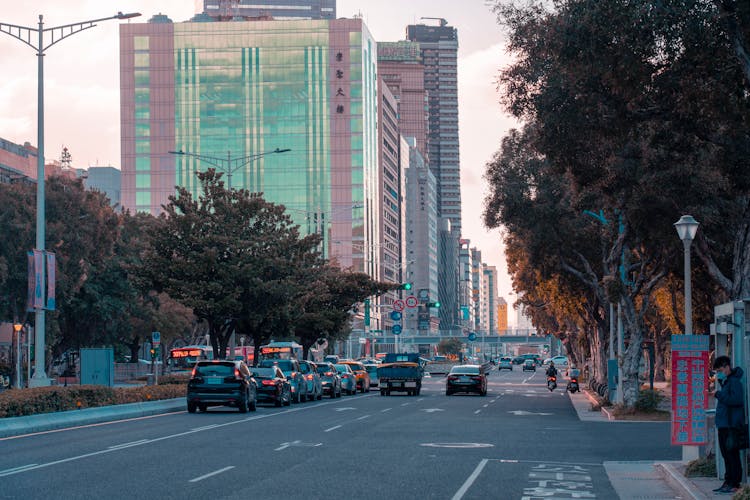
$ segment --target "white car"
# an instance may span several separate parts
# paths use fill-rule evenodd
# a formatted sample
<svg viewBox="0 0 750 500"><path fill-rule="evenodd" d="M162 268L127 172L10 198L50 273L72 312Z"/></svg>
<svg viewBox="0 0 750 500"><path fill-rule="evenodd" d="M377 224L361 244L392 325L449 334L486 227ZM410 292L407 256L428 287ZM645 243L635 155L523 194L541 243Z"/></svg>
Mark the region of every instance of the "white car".
<svg viewBox="0 0 750 500"><path fill-rule="evenodd" d="M567 357L565 356L556 356L552 358L551 359L551 360L556 366L567 367L569 363Z"/></svg>

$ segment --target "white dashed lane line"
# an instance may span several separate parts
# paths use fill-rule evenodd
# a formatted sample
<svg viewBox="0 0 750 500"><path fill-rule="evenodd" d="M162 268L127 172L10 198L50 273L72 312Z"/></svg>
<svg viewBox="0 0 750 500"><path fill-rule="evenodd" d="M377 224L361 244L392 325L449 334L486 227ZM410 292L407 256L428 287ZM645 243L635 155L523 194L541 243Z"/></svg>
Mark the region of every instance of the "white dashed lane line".
<svg viewBox="0 0 750 500"><path fill-rule="evenodd" d="M189 480L191 483L200 481L207 478L214 476L232 469L236 467L234 466L229 466L224 468L223 468L201 476Z"/></svg>

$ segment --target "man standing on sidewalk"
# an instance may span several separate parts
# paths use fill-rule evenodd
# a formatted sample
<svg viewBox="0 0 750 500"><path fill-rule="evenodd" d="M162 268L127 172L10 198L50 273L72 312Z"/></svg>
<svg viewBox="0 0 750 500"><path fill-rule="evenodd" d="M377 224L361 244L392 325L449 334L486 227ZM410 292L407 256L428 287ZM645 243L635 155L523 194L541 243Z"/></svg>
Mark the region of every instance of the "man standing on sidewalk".
<svg viewBox="0 0 750 500"><path fill-rule="evenodd" d="M743 387L742 382L743 371L741 367L732 368L730 358L726 356L719 356L715 361L713 367L716 372L716 377L719 386L714 394L717 400L716 415L715 420L718 431L719 446L725 465L725 471L724 484L713 491L720 493L734 493L739 488L742 476L742 471L740 457L740 449L736 445L736 436L728 444L728 439L733 429L741 429L745 424Z"/></svg>

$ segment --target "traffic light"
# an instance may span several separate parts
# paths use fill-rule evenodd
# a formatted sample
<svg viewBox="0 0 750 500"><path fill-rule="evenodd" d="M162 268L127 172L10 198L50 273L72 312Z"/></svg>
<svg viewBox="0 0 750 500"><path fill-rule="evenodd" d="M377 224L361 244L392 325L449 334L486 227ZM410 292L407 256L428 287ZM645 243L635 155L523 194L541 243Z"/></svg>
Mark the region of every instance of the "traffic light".
<svg viewBox="0 0 750 500"><path fill-rule="evenodd" d="M440 306L440 302L436 302L438 301L434 302L430 302L426 303L426 306L429 308L439 308Z"/></svg>
<svg viewBox="0 0 750 500"><path fill-rule="evenodd" d="M412 283L402 283L399 288L399 289L404 290L411 290L413 286Z"/></svg>
<svg viewBox="0 0 750 500"><path fill-rule="evenodd" d="M152 347L150 350L150 354L152 359L155 359L156 357L156 349Z"/></svg>

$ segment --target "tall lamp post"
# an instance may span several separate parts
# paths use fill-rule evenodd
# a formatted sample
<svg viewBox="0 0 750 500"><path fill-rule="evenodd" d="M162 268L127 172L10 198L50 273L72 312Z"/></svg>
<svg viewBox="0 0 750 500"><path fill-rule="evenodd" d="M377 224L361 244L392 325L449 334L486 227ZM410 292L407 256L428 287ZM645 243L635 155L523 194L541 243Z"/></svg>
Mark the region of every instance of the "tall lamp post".
<svg viewBox="0 0 750 500"><path fill-rule="evenodd" d="M684 249L684 285L685 303L684 307L685 335L692 335L692 315L691 292L691 244L695 237L699 224L691 215L683 215L674 225L681 240L682 240Z"/></svg>
<svg viewBox="0 0 750 500"><path fill-rule="evenodd" d="M685 335L692 335L692 324L691 269L690 248L692 242L696 235L699 224L691 215L683 215L674 225L681 240L682 240L684 249L684 309ZM699 458L699 446L694 446L682 445L682 455L683 461L689 461Z"/></svg>
<svg viewBox="0 0 750 500"><path fill-rule="evenodd" d="M119 12L113 16L48 28L44 28L43 16L39 15L38 28L8 24L0 22L0 32L7 34L19 40L37 51L38 63L38 90L37 157L36 250L44 252L45 248L45 194L44 161L44 54L47 49L56 43L74 34L96 26L97 22L115 19L123 20L141 16L140 12L124 14ZM29 383L30 387L51 385L45 371L45 309L42 305L35 308L35 353L36 351L34 374ZM46 288L46 277L44 271L39 273L39 287L43 292ZM45 45L44 34L49 34L49 39ZM33 39L33 32L37 35L36 46Z"/></svg>
<svg viewBox="0 0 750 500"><path fill-rule="evenodd" d="M193 157L200 161L216 167L227 174L227 184L229 189L232 189L232 177L233 173L239 170L255 160L270 154L290 152L292 149L283 149L278 148L269 151L241 157L236 158L232 158L231 151L227 151L227 157L223 158L214 156L198 154L187 152L181 150L177 151L169 151L170 154Z"/></svg>

